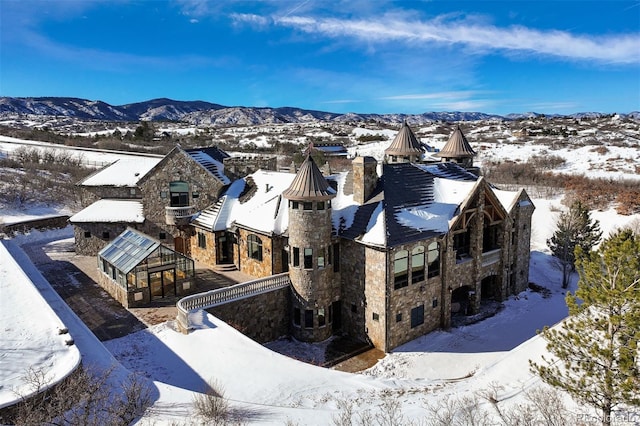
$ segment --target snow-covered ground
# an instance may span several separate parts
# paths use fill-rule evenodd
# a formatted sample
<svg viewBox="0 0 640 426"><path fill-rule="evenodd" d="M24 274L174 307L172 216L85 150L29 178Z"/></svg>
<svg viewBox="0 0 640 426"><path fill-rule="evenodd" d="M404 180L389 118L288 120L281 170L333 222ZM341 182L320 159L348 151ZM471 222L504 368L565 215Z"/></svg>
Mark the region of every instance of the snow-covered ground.
<svg viewBox="0 0 640 426"><path fill-rule="evenodd" d="M528 290L504 302L505 307L493 317L472 325L431 333L406 344L389 353L372 368L357 374L344 373L303 363L276 353L252 341L213 316L199 313L191 320L198 326L188 336L175 331L172 321L102 344L56 294L18 246L35 238L56 241L72 237L68 229L54 233L33 233L0 245L0 286L3 295L0 310L4 331L0 340L0 405L10 403L21 385L26 366L44 366L53 378L64 377L74 367L73 348L77 348L85 364L104 369L116 364L115 377L124 377L129 372L140 372L149 379L154 403L140 424L180 424L193 415L193 394L204 390L208 381L215 381L224 391L233 407L245 413L249 422L260 424L330 424L339 411L339 402L353 401L355 413L377 412L389 396L399 402L405 420L420 420L429 414L424 405L452 397L460 397L495 386L502 406L515 406L524 402L524 391L542 385L529 371L529 359L538 360L545 351L544 341L535 335L537 330L562 320L567 314L559 271L553 268L545 240L552 235L558 212L562 207L560 200L533 199L537 209L533 216L532 254L529 280L552 291L549 298ZM613 209L594 213L605 233L639 219L640 215L619 217ZM61 326L67 327L76 345L59 348L62 337L51 333ZM7 331L14 325L33 334L26 347L24 336ZM11 212L1 211L0 220L16 217ZM9 251L25 273L19 272L15 263L9 259ZM51 307L56 316L42 308L42 303ZM16 301L30 300L29 303L10 302L8 294ZM583 409L567 400L574 411ZM570 289L576 286L575 276Z"/></svg>

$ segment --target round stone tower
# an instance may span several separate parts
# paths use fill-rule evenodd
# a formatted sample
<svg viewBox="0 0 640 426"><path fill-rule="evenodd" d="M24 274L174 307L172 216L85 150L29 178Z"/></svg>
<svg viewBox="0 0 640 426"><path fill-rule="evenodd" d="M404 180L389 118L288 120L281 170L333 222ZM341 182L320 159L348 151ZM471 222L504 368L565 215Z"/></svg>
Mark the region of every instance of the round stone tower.
<svg viewBox="0 0 640 426"><path fill-rule="evenodd" d="M332 335L332 303L339 299L339 283L334 281L332 235L331 201L336 195L311 157L307 155L289 188L283 192L283 197L288 200L289 274L293 286L292 309L291 313L293 336L301 341L323 341Z"/></svg>

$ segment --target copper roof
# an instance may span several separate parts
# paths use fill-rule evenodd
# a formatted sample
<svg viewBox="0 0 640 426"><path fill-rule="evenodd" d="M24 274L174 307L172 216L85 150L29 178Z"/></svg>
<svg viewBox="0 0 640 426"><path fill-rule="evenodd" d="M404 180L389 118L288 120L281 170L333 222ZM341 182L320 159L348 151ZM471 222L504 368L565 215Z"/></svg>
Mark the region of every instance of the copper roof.
<svg viewBox="0 0 640 426"><path fill-rule="evenodd" d="M321 201L330 199L336 196L335 190L331 188L319 169L310 155L307 155L289 188L282 193L285 198L298 201L315 200Z"/></svg>
<svg viewBox="0 0 640 426"><path fill-rule="evenodd" d="M447 158L459 158L472 157L476 155L475 151L471 147L458 125L457 127L445 145L435 156Z"/></svg>
<svg viewBox="0 0 640 426"><path fill-rule="evenodd" d="M385 155L395 155L399 156L408 155L414 155L421 154L423 151L421 144L417 139L414 133L405 121L391 144L385 151Z"/></svg>

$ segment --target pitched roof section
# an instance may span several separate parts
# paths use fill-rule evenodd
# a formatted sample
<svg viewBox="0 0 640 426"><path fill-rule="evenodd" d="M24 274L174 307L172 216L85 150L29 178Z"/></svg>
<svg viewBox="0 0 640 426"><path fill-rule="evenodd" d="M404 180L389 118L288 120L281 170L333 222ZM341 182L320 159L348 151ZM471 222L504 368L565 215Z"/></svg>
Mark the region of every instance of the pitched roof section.
<svg viewBox="0 0 640 426"><path fill-rule="evenodd" d="M161 245L160 242L140 232L130 228L127 229L106 246L99 252L99 256L106 260L123 273L128 273L152 253Z"/></svg>
<svg viewBox="0 0 640 426"><path fill-rule="evenodd" d="M391 144L385 151L386 155L406 156L413 155L420 155L424 151L421 144L411 129L405 121Z"/></svg>
<svg viewBox="0 0 640 426"><path fill-rule="evenodd" d="M445 145L435 156L446 158L468 158L473 157L477 154L471 147L458 125L457 127Z"/></svg>
<svg viewBox="0 0 640 426"><path fill-rule="evenodd" d="M335 197L336 193L326 180L310 155L307 155L289 188L282 193L284 197L290 200L301 201L308 201L315 200L317 201L328 200Z"/></svg>
<svg viewBox="0 0 640 426"><path fill-rule="evenodd" d="M70 223L91 223L95 222L102 223L143 223L145 219L143 211L143 205L141 200L104 199L100 199L69 218Z"/></svg>
<svg viewBox="0 0 640 426"><path fill-rule="evenodd" d="M93 173L78 183L79 185L87 187L100 186L129 187L135 187L140 179L144 176L154 167L160 162L162 158L157 158L138 156L136 157L119 159L107 166Z"/></svg>
<svg viewBox="0 0 640 426"><path fill-rule="evenodd" d="M231 182L229 178L224 173L224 167L223 160L230 156L225 152L216 147L210 147L206 148L185 149L185 152L206 170L214 176L225 185Z"/></svg>
<svg viewBox="0 0 640 426"><path fill-rule="evenodd" d="M353 219L344 229L338 228L338 234L342 237L359 241L365 244L389 247L442 235L449 231L449 221L456 215L460 205L477 183L478 177L468 172L456 164L419 165L409 163L385 164L378 194L366 204L357 207L357 211L352 213ZM334 206L334 215L343 213Z"/></svg>

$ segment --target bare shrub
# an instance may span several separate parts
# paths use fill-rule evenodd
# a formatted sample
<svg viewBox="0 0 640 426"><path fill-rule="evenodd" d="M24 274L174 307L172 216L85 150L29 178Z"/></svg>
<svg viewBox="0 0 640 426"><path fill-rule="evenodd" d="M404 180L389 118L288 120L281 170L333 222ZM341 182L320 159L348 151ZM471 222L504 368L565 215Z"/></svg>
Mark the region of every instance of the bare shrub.
<svg viewBox="0 0 640 426"><path fill-rule="evenodd" d="M82 367L58 385L52 386L51 379L43 370L30 368L25 374L24 379L29 385L29 391L20 396L22 400L15 408L9 418L0 419L4 422L25 425L55 424L63 426L80 425L128 425L142 416L146 409L151 403L151 392L144 379L132 374L122 384L120 389L113 388L109 383L112 373L111 369L100 372Z"/></svg>
<svg viewBox="0 0 640 426"><path fill-rule="evenodd" d="M227 424L231 419L231 411L228 402L224 397L224 388L215 380L211 380L207 390L203 393L195 393L193 400L193 405L197 415L207 422L208 424L221 425Z"/></svg>

